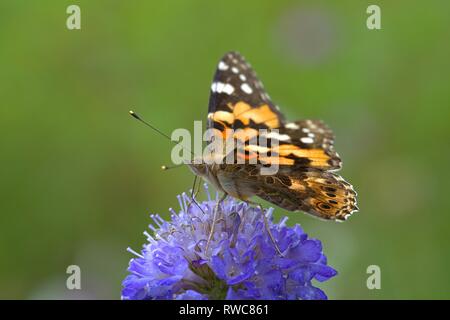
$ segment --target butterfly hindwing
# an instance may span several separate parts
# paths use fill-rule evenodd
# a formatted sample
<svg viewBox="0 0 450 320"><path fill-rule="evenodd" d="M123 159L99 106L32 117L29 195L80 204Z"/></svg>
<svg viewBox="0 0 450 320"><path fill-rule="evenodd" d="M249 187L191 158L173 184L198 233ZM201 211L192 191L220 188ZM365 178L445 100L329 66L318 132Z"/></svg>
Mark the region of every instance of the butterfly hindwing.
<svg viewBox="0 0 450 320"><path fill-rule="evenodd" d="M280 170L276 175L270 176L261 176L258 178L256 195L263 199L289 211L302 211L327 220L346 220L354 211L358 210L356 203L356 193L351 185L338 175L334 173L311 169L303 171L286 171Z"/></svg>
<svg viewBox="0 0 450 320"><path fill-rule="evenodd" d="M220 184L226 188L228 194L242 200L246 200L253 195L261 198L288 211L302 211L317 217L328 220L346 220L354 211L358 210L356 203L356 193L351 185L340 176L334 173L311 168L306 168L302 170L293 170L289 167L280 167L279 171L272 175L261 175L261 165L223 165L217 176Z"/></svg>

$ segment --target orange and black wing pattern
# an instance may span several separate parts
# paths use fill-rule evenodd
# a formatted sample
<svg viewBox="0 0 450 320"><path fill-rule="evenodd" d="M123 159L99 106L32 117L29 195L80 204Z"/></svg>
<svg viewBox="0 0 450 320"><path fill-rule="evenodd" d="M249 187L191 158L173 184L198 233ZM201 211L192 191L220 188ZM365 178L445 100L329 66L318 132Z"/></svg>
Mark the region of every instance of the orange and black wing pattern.
<svg viewBox="0 0 450 320"><path fill-rule="evenodd" d="M276 105L272 103L261 82L248 62L237 52L229 52L222 57L218 64L211 87L208 112L208 128L214 128L224 132L228 129L234 129L232 130L251 128L255 129L264 128L268 129L281 127L284 122L283 116Z"/></svg>
<svg viewBox="0 0 450 320"><path fill-rule="evenodd" d="M228 161L230 153L234 161L225 163L221 177L229 185L242 186L248 191L274 204L291 211L303 211L318 217L331 220L344 220L353 212L357 210L356 201L356 194L351 185L333 171L341 169L341 160L334 148L334 134L321 120L303 120L292 122L287 122L278 107L271 101L262 84L251 67L239 53L231 52L224 55L218 64L211 88L208 115L208 128L214 129L215 135L224 141L237 141L242 142L230 152L220 153L219 159L223 155ZM279 168L278 172L271 175L260 175L260 168L276 164ZM269 142L261 146L261 138Z"/></svg>
<svg viewBox="0 0 450 320"><path fill-rule="evenodd" d="M334 134L328 126L320 120L301 120L299 121L286 123L283 127L279 128L279 136L283 138L283 141L279 141L279 151L275 154L280 157L286 159L285 162L290 161L289 165L296 169L307 168L313 168L323 170L335 171L341 169L341 160L334 148Z"/></svg>
<svg viewBox="0 0 450 320"><path fill-rule="evenodd" d="M245 144L244 148L234 150L234 158L246 161L257 159L260 164L268 164L287 165L296 168L312 167L327 170L335 170L340 168L341 162L333 147L334 137L330 129L321 121L307 120L287 123L279 109L270 99L261 82L252 68L238 52L229 52L223 56L218 65L211 87L208 115L208 128L215 128L218 135L225 140L232 138ZM263 147L251 138L261 138L261 129L267 129L265 140L276 141L275 147L267 146Z"/></svg>

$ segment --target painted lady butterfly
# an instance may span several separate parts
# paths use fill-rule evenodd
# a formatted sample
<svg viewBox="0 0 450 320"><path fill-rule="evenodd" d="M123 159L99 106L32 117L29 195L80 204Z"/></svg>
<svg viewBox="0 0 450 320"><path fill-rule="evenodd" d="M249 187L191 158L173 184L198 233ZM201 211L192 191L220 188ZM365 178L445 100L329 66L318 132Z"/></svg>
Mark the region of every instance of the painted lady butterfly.
<svg viewBox="0 0 450 320"><path fill-rule="evenodd" d="M272 102L251 67L239 53L229 51L219 62L211 88L208 115L208 128L215 128L225 137L229 129L241 129L246 133L245 137L235 134L234 139L244 139L260 133L259 129L278 129L270 136L278 142L265 157L260 156L258 146L244 141L244 150L233 150L238 156L248 160L252 155L257 157L257 164L240 163L202 164L189 164L192 171L209 182L226 195L246 201L253 196L257 196L273 204L290 211L302 211L326 220L345 220L358 209L356 205L356 194L351 185L334 172L341 168L341 160L334 149L334 134L322 121L312 120L303 120L292 122L287 122L277 106ZM260 169L275 161L280 165L277 173L270 175L261 175Z"/></svg>

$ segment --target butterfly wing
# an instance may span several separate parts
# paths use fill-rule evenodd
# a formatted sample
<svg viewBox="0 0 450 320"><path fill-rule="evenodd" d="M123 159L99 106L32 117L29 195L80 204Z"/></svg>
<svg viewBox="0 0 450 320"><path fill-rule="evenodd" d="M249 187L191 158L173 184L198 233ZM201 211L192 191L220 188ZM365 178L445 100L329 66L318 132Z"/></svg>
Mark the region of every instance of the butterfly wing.
<svg viewBox="0 0 450 320"><path fill-rule="evenodd" d="M229 139L227 131L241 129L241 132L232 132L232 138L245 142L243 147L234 149L232 158L257 159L257 164L223 163L215 174L225 192L243 200L255 195L290 211L303 211L324 219L335 220L344 220L356 209L356 194L351 185L339 176L331 172L340 169L341 161L334 149L334 134L322 121L305 120L287 123L278 108L270 99L251 67L239 53L229 52L220 60L211 88L208 115L208 128L214 128L223 139ZM254 143L251 138L260 136L260 129L266 129L271 141L277 140L275 144L270 143L264 147ZM261 168L271 164L279 164L278 173L271 175L260 175Z"/></svg>
<svg viewBox="0 0 450 320"><path fill-rule="evenodd" d="M356 193L351 185L345 181L342 177L334 173L313 169L307 169L303 171L285 171L281 170L274 176L259 176L255 194L261 198L271 203L290 211L302 211L327 220L345 220L354 212L358 210L356 203Z"/></svg>
<svg viewBox="0 0 450 320"><path fill-rule="evenodd" d="M284 117L265 91L262 83L258 79L254 71L248 62L237 52L229 52L223 56L218 64L214 78L211 87L208 112L208 128L214 128L223 132L227 129L250 128L279 128L284 122Z"/></svg>
<svg viewBox="0 0 450 320"><path fill-rule="evenodd" d="M219 175L220 182L224 185L229 185L233 196L245 199L252 195L255 195L273 204L290 211L302 211L320 218L328 220L345 220L354 212L358 210L356 202L356 193L351 185L345 181L342 177L334 173L311 168L292 171L290 167L282 166L275 175L260 175L260 166L256 165L229 165Z"/></svg>
<svg viewBox="0 0 450 320"><path fill-rule="evenodd" d="M247 165L245 170L240 171L240 176L235 177L235 184L243 185L246 190L250 190L257 196L273 204L290 211L302 211L326 220L345 220L354 212L358 210L356 203L356 193L351 184L347 183L343 178L333 172L341 169L341 159L334 149L334 134L322 121L310 120L304 120L288 123L279 129L280 140L278 146L272 146L271 156L265 159L259 158L262 164L268 164L279 163L278 172L272 175L260 175L261 164L252 167ZM245 149L252 149L253 145L247 145Z"/></svg>
<svg viewBox="0 0 450 320"><path fill-rule="evenodd" d="M223 56L218 65L211 87L208 114L208 128L216 128L223 139L228 139L227 129L233 129L233 138L246 143L245 150L235 150L234 158L248 160L257 157L260 164L272 164L278 161L278 165L288 165L294 168L312 167L325 170L338 170L341 166L341 160L333 148L334 136L330 129L321 121L305 120L286 124L284 117L277 106L271 101L262 84L251 67L238 52L229 52ZM277 142L279 148L270 150L271 157L259 156L261 147L250 140L259 135L259 129L268 129L271 139L281 138ZM270 133L271 129L276 129L278 133Z"/></svg>
<svg viewBox="0 0 450 320"><path fill-rule="evenodd" d="M279 141L279 148L272 154L281 158L292 167L292 170L300 170L303 168L312 168L329 171L339 170L341 167L341 160L334 148L334 133L321 120L302 120L297 122L286 123L283 127L279 128L279 136L284 137L283 141Z"/></svg>

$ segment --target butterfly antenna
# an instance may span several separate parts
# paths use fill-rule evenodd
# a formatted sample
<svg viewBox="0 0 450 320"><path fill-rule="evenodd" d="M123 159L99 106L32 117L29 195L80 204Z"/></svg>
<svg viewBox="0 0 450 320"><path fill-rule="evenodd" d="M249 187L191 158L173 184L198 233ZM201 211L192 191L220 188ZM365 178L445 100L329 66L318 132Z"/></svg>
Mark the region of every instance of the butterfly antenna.
<svg viewBox="0 0 450 320"><path fill-rule="evenodd" d="M137 115L134 111L130 110L129 112L132 117L138 120L143 123L147 126L149 127L161 135L172 142L174 142L169 136L146 121L142 119L139 115Z"/></svg>
<svg viewBox="0 0 450 320"><path fill-rule="evenodd" d="M150 128L176 145L179 145L179 142L174 141L166 134L145 120L143 119L137 114L134 111L130 110L129 113L132 117L138 120ZM185 149L190 152L193 156L195 156L193 152L192 151L188 149L183 147L183 149ZM167 170L163 168L173 168L171 167L162 166L162 170Z"/></svg>
<svg viewBox="0 0 450 320"><path fill-rule="evenodd" d="M161 170L166 171L172 169L177 168L183 165L184 164L178 164L180 165L169 166L163 165L161 166Z"/></svg>

